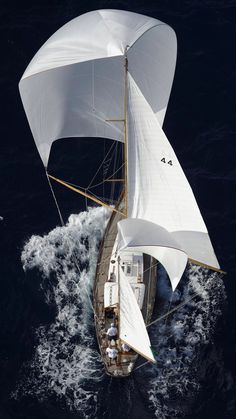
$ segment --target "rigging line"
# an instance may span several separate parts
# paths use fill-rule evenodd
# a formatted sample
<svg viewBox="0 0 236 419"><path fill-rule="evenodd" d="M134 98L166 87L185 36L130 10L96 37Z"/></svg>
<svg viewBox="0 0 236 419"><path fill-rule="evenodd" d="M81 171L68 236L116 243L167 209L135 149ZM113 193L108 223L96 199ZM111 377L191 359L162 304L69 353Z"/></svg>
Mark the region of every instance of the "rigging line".
<svg viewBox="0 0 236 419"><path fill-rule="evenodd" d="M94 188L101 185L102 184L107 181L111 179L113 175L114 176L124 165L124 162L115 172L106 179L105 180L94 185L90 186L86 189L90 190L88 188Z"/></svg>
<svg viewBox="0 0 236 419"><path fill-rule="evenodd" d="M88 195L90 194L96 198L100 200L102 200L102 199L87 188L81 187L79 185L69 182L65 180L64 182L65 182L69 185L74 186L74 187L79 189L83 189L86 194ZM87 207L87 197L85 197L86 199L86 209ZM101 183L103 183L102 181Z"/></svg>
<svg viewBox="0 0 236 419"><path fill-rule="evenodd" d="M63 181L70 185L76 187L76 188L84 190L86 193L87 189L88 188L85 188L71 182L69 182L66 180Z"/></svg>
<svg viewBox="0 0 236 419"><path fill-rule="evenodd" d="M85 188L71 182L69 182L66 180L63 181L67 183L67 184L79 189L82 189L87 195L88 193L88 192L92 195L98 199L102 199L96 195L91 191L87 188ZM102 181L101 183L103 183Z"/></svg>
<svg viewBox="0 0 236 419"><path fill-rule="evenodd" d="M89 189L97 174L100 170L107 157L109 154L115 143L115 140L113 140L113 142L106 155L101 163L92 179L89 184L87 188L88 189Z"/></svg>
<svg viewBox="0 0 236 419"><path fill-rule="evenodd" d="M93 198L93 197L101 202L103 202L103 204L109 205L109 208L109 209L113 209L114 208L110 206L111 205L106 202L107 200L108 201L110 201L107 197L106 200L101 200L104 198L102 198L99 196L98 196L92 192L90 191L89 191L90 193L90 197ZM87 192L87 189L85 189L85 193L86 193L88 197L89 195ZM113 201L110 202L112 202L113 205Z"/></svg>
<svg viewBox="0 0 236 419"><path fill-rule="evenodd" d="M75 184L71 182L65 181L68 185L75 187L79 189L85 190L84 191L86 195L85 196L85 207L87 211L88 208L88 201L87 192L87 188L82 187L79 185ZM91 193L92 195L92 192Z"/></svg>
<svg viewBox="0 0 236 419"><path fill-rule="evenodd" d="M169 315L183 306L193 299L198 295L200 294L196 293L189 299L180 304L176 307L173 309L169 311L169 308L172 302L173 294L173 292L171 298L168 308L168 312L161 316L159 318L152 322L147 325L146 328L163 319L166 317L166 320ZM144 366L150 363L148 362L150 361L146 361L134 369L133 371L135 371ZM167 337L169 338L175 335L174 334L174 333ZM166 321L165 323L166 326Z"/></svg>
<svg viewBox="0 0 236 419"><path fill-rule="evenodd" d="M97 199L101 201L102 201L103 198L101 198L95 194L93 192L89 191L91 195L92 196ZM105 199L108 201L111 201L109 199ZM106 204L106 201L104 200L103 202ZM108 203L107 205L109 205Z"/></svg>
<svg viewBox="0 0 236 419"><path fill-rule="evenodd" d="M85 196L85 205L87 211L88 209L88 201L87 196ZM87 194L87 189L85 189L86 194Z"/></svg>
<svg viewBox="0 0 236 419"><path fill-rule="evenodd" d="M50 188L51 191L54 199L59 216L62 226L65 226L65 222L64 221L60 210L59 205L54 192L50 179L48 172L46 170L46 177L47 177ZM75 255L72 253L71 259L74 264L81 275L81 270L79 266L79 264ZM85 289L88 299L94 313L95 314L94 308L90 297L87 290Z"/></svg>
<svg viewBox="0 0 236 419"><path fill-rule="evenodd" d="M108 161L107 159L106 173L107 173L110 167L112 160L112 159L116 153L117 144L117 140L113 151L112 152L111 157L110 157Z"/></svg>
<svg viewBox="0 0 236 419"><path fill-rule="evenodd" d="M171 310L146 326L146 328L159 321L165 318L166 317L167 319L168 315L169 315L183 306L192 300L197 296L199 296L198 292L197 292L193 294L192 297L180 304L176 307ZM148 361L147 361L132 370L135 371L144 366L148 364L150 362ZM167 337L170 338L176 334L174 333L172 333L172 334ZM171 300L170 303L172 302L173 294L172 292ZM189 283L187 288L188 289L189 287ZM170 306L170 304L168 305Z"/></svg>
<svg viewBox="0 0 236 419"><path fill-rule="evenodd" d="M84 190L85 193L87 193L87 191L95 197L99 199L101 199L97 196L91 191L87 188L85 188L79 185L73 183L66 180L65 181L67 184L83 190ZM110 178L116 174L120 169L123 165L121 167L117 169L117 171L112 174L109 178L105 179L105 181L110 180ZM104 182L101 182L93 186L90 187L93 188L102 184ZM86 209L87 207L87 202L86 203ZM87 201L87 197L86 196L86 201ZM51 188L51 184L50 182L50 186ZM47 175L48 177L48 174Z"/></svg>
<svg viewBox="0 0 236 419"><path fill-rule="evenodd" d="M98 204L108 208L112 211L119 213L124 216L124 214L123 213L112 206L98 199L91 195L87 194L84 192L68 184L62 180L59 179L51 175L49 175L50 178L55 180L57 182L79 194L83 196L86 196L93 201L94 201Z"/></svg>
<svg viewBox="0 0 236 419"><path fill-rule="evenodd" d="M98 200L102 202L107 205L110 205L110 209L113 209L114 202L115 201L108 198L106 198L104 199L99 196L98 196L91 191L89 190L91 198L92 197L93 197ZM107 204L108 201L111 204ZM114 211L118 212L120 211L116 211L114 208ZM86 190L87 192L87 189ZM106 202L105 200L106 199ZM115 209L115 206L114 207Z"/></svg>
<svg viewBox="0 0 236 419"><path fill-rule="evenodd" d="M65 223L63 219L59 205L54 192L50 179L48 172L46 170L46 174L51 191L56 205L62 226L65 226ZM81 271L79 267L78 263L75 257L76 256L72 254L72 260L75 264L80 273L81 273Z"/></svg>
<svg viewBox="0 0 236 419"><path fill-rule="evenodd" d="M59 216L62 226L65 226L65 223L62 216L57 199L56 198L52 185L48 174L46 170L46 174L50 188L51 191L58 211ZM74 256L73 252L71 258L79 273L81 274L81 269L80 269L78 261L75 255ZM91 298L87 290L85 289L88 299L94 313L95 314L94 308L92 303Z"/></svg>
<svg viewBox="0 0 236 419"><path fill-rule="evenodd" d="M168 316L182 307L192 300L196 297L199 296L199 293L197 292L193 294L192 297L191 297L185 301L184 301L174 308L168 312L163 315L159 317L155 320L148 324L146 327L148 327L154 324Z"/></svg>
<svg viewBox="0 0 236 419"><path fill-rule="evenodd" d="M149 301L150 295L151 279L151 270L150 270L149 271L148 277L147 296L147 302ZM148 303L146 309L145 324L147 323L149 309L148 305L149 307ZM152 262L152 257L151 255L150 262ZM144 279L144 271L143 273L143 281ZM146 270L145 270L146 272L148 271ZM149 266L149 270L150 268Z"/></svg>
<svg viewBox="0 0 236 419"><path fill-rule="evenodd" d="M145 365L150 363L150 361L147 361L145 362L133 369L133 371L135 371L144 366Z"/></svg>
<svg viewBox="0 0 236 419"><path fill-rule="evenodd" d="M117 149L117 144L118 142L116 140L115 148L112 152L111 156L109 160L107 160L106 173L108 172L112 161L113 156L115 155L115 159L116 159ZM104 190L105 182L105 181L109 180L112 176L114 176L116 172L111 175L106 179L104 179L105 175L105 171L103 169L103 181L99 183L102 184ZM94 188L94 187L99 185L99 184L96 185L88 186L88 188L90 187ZM103 161L105 166L106 160L106 156L104 160ZM121 169L119 168L116 170L118 171ZM104 197L104 194L103 195Z"/></svg>
<svg viewBox="0 0 236 419"><path fill-rule="evenodd" d="M151 364L149 363L151 362L147 361L145 362L133 369L133 371L135 371L140 368L148 364ZM171 333L173 334L168 335L168 339L169 339L175 336L175 332Z"/></svg>
<svg viewBox="0 0 236 419"><path fill-rule="evenodd" d="M69 182L66 180L63 181L65 182L69 185L73 186L79 189L82 189L87 195L88 193L88 192L93 196L98 199L101 200L101 198L88 189L80 186L71 182ZM87 196L85 197L86 199L86 210L87 208Z"/></svg>
<svg viewBox="0 0 236 419"><path fill-rule="evenodd" d="M122 179L123 177L124 172L123 165L124 165L123 158L123 144L119 146L118 151L119 151L118 160L119 161L123 162L119 170L120 170ZM119 185L119 195L120 197L123 193L124 195L124 183L121 185Z"/></svg>
<svg viewBox="0 0 236 419"><path fill-rule="evenodd" d="M143 274L151 269L159 264L159 262L156 263L152 265L148 268L143 271Z"/></svg>
<svg viewBox="0 0 236 419"><path fill-rule="evenodd" d="M105 180L94 185L90 186L90 188L94 188L101 185L102 184L106 181L111 179L113 175L114 176L123 166L125 164L123 163L119 168L106 179ZM75 184L66 180L64 180L66 183L72 186L76 187L85 191L86 193L87 191L90 192L91 194L93 193L89 190L89 186L87 187L86 188L81 186L77 184Z"/></svg>
<svg viewBox="0 0 236 419"><path fill-rule="evenodd" d="M115 170L116 169L117 161L117 154L118 142L117 141L115 148L114 157L113 170L113 174ZM113 183L111 189L110 195L110 199L114 199L115 193L115 183ZM113 176L115 175L111 175Z"/></svg>
<svg viewBox="0 0 236 419"><path fill-rule="evenodd" d="M166 327L168 316L170 312L170 308L172 303L173 298L173 294L175 293L172 292L170 300L168 305L168 309L166 314L165 323L165 327Z"/></svg>
<svg viewBox="0 0 236 419"><path fill-rule="evenodd" d="M46 175L49 185L52 195L54 199L55 203L58 213L62 226L65 226L65 222L64 221L60 210L59 205L57 201L56 196L53 189L49 176L48 172L46 170Z"/></svg>

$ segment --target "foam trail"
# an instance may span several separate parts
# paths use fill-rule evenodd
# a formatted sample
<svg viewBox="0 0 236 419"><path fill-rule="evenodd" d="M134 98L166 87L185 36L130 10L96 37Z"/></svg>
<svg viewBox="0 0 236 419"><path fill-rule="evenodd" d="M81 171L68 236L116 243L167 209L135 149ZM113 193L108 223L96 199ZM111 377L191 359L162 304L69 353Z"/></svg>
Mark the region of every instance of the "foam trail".
<svg viewBox="0 0 236 419"><path fill-rule="evenodd" d="M45 297L48 303L55 305L57 312L55 319L49 327L41 327L37 332L38 344L32 365L30 376L19 385L16 393L37 395L41 399L52 394L65 398L67 404L73 409L79 410L84 417L90 417L90 410L96 409L97 399L97 390L94 382L101 379L103 370L99 354L96 349L92 310L92 306L89 298L93 286L99 245L110 213L105 208L90 208L87 212L83 212L78 215L71 215L66 226L56 228L44 236L32 236L25 246L21 255L24 270L27 271L35 268L41 272L43 277L41 286L45 292ZM79 265L79 271L72 261L76 258Z"/></svg>
<svg viewBox="0 0 236 419"><path fill-rule="evenodd" d="M157 366L148 365L139 369L131 378L119 385L119 381L104 378L102 362L96 348L95 335L92 308L88 297L91 293L95 274L99 243L103 235L109 214L104 208L93 208L78 215L71 215L65 227L57 227L44 237L32 236L25 246L22 253L22 262L25 271L31 271L31 281L34 277L35 269L42 274L41 284L47 303L56 308L56 316L50 325L39 328L37 332L38 341L34 358L31 364L25 366L26 372L23 371L21 380L14 395L18 397L25 395L37 396L41 401L53 396L66 402L67 406L79 413L81 418L95 418L102 415L109 417L113 409L111 401L116 399L116 411L121 419L128 417L128 410L132 411L132 396L143 390L143 401L146 408L159 419L182 418L191 410L191 404L195 399L200 386L199 368L204 356L204 349L208 343L213 341L214 331L221 313L225 296L223 282L216 274L211 274L199 267L189 266L186 278L182 279L179 287L172 296L167 278L159 272L158 287L158 298L167 303L159 315L164 314L171 298L171 308L183 301L189 299L193 293L198 293L198 297L174 313L169 318L157 323L150 328L152 345L157 353ZM75 257L79 265L79 271L73 261ZM139 385L132 389L132 383L136 384L136 379Z"/></svg>
<svg viewBox="0 0 236 419"><path fill-rule="evenodd" d="M146 369L147 390L149 397L149 403L150 407L158 419L175 418L183 418L191 409L191 405L195 400L200 387L200 382L201 378L200 373L201 368L206 372L205 350L208 344L213 341L215 328L222 313L222 308L226 297L222 279L216 273L212 273L199 267L190 265L187 274L187 283L183 285L182 296L177 289L177 299L175 293L172 299L172 304L171 308L183 301L187 301L194 293L198 294L196 299L192 300L179 310L169 316L170 318L165 319L153 326L151 330L151 339L153 346L157 353L157 365ZM141 369L137 373L139 380L141 375ZM205 361L205 368L202 366Z"/></svg>

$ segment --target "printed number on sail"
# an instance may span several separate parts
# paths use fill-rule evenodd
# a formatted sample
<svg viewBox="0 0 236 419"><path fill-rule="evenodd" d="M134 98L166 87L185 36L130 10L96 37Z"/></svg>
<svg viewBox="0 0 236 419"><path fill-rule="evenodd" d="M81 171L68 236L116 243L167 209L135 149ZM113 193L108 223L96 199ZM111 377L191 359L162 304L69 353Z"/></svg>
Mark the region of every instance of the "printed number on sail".
<svg viewBox="0 0 236 419"><path fill-rule="evenodd" d="M171 167L173 165L172 160L169 160L167 163L165 157L164 157L160 160L164 163L166 163L170 165Z"/></svg>

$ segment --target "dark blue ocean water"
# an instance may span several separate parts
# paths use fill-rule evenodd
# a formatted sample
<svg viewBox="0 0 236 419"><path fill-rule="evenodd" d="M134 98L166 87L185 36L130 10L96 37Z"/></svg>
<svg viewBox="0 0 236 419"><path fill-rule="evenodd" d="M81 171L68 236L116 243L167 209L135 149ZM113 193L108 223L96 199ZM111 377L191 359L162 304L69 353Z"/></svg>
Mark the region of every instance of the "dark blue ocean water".
<svg viewBox="0 0 236 419"><path fill-rule="evenodd" d="M143 419L150 418L234 418L236 414L236 365L235 361L236 345L236 275L235 246L236 227L235 216L236 201L235 90L236 66L235 51L236 29L236 1L203 0L163 1L95 1L85 2L73 0L29 1L0 1L1 36L1 70L0 213L4 220L0 222L0 366L0 419L12 419L137 418ZM82 221L78 216L71 220L65 231L58 230L50 233L59 222L41 162L32 138L18 93L18 82L31 58L52 33L69 20L87 11L100 8L112 8L125 9L149 15L170 24L176 32L178 41L178 58L175 78L164 127L192 187L207 225L218 258L222 267L228 274L223 280L206 272L190 270L174 297L174 305L198 289L200 297L166 322L162 322L150 332L159 355L157 369L144 368L139 370L128 380L112 380L102 375L101 366L97 357L91 313L87 308L86 295L73 290L71 283L62 291L64 275L72 281L74 272L65 253L63 263L53 259L59 247L65 250L64 238L70 237L69 246L76 248L81 242L81 233L76 234L75 225ZM54 147L51 164L56 173L80 184L86 184L90 175L87 171L85 146L73 139L69 152L63 143ZM85 208L84 201L57 186L56 191L65 219ZM168 284L160 273L157 313L168 308L170 296ZM102 228L102 215L91 212L85 216L82 229L89 235L94 227L99 241L98 225ZM36 249L45 249L39 256L39 260L35 260ZM84 258L96 257L95 248ZM93 146L94 154L99 154L100 144ZM25 272L22 265L21 257L26 242L24 257ZM75 319L79 322L79 330L74 333ZM33 235L39 235L39 239L28 242ZM77 152L80 157L79 167L75 157ZM78 301L79 313L73 311ZM63 320L64 313L70 327ZM86 273L92 276L92 268ZM49 249L54 256L49 258ZM64 375L56 375L62 370Z"/></svg>

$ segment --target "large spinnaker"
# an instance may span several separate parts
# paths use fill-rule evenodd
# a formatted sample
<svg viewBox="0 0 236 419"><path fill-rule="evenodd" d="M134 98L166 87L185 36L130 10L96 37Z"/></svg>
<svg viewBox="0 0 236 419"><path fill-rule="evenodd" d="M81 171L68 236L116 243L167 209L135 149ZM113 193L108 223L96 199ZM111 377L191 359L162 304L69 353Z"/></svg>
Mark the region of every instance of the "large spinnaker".
<svg viewBox="0 0 236 419"><path fill-rule="evenodd" d="M142 314L139 307L135 296L127 277L124 275L123 270L119 267L119 285L120 289L119 304L119 337L138 353L150 361L156 363L151 350L151 346L149 338Z"/></svg>
<svg viewBox="0 0 236 419"><path fill-rule="evenodd" d="M164 119L174 75L176 58L176 39L174 31L167 25L155 19L134 13L120 10L99 10L87 13L69 22L57 31L40 49L27 68L19 84L21 97L33 136L43 163L47 165L52 142L60 138L79 137L96 137L109 138L120 141L124 141L123 123L124 113L124 55L126 50L129 63L129 70L162 126Z"/></svg>

